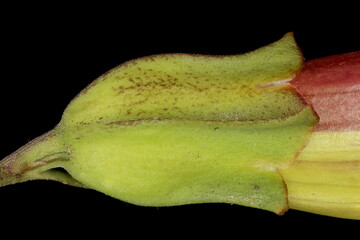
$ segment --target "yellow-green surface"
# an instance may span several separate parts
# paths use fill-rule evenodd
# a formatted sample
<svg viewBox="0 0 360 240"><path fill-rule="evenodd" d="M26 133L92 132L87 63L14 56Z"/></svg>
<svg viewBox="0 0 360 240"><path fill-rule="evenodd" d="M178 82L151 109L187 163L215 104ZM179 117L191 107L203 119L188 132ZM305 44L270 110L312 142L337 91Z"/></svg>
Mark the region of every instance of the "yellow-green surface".
<svg viewBox="0 0 360 240"><path fill-rule="evenodd" d="M275 84L279 81L290 78L300 69L303 59L291 34L289 34L277 42L249 53L241 55L225 56L210 56L179 54L169 54L146 57L128 62L106 73L87 87L77 98L72 101L65 111L62 122L67 125L84 124L91 122L129 121L141 119L162 118L198 120L219 120L223 121L242 120L277 119L293 115L301 111L305 107L300 99L285 87L287 83Z"/></svg>
<svg viewBox="0 0 360 240"><path fill-rule="evenodd" d="M284 184L276 169L281 167L285 167L302 145L314 120L309 117L311 110L306 109L301 113L283 121L278 121L245 123L181 121L177 120L162 121L152 120L129 126L112 124L99 128L95 126L90 126L86 129L87 133L68 134L72 138L79 136L79 140L72 141L72 147L77 150L73 153L74 160L69 162L68 169L71 175L88 186L129 202L142 205L161 206L206 202L221 202L234 203L281 212L286 206L286 193ZM91 127L95 128L89 131Z"/></svg>
<svg viewBox="0 0 360 240"><path fill-rule="evenodd" d="M316 120L311 111L289 88L286 81L290 79L301 66L302 58L291 35L286 35L282 40L248 54L229 56L208 56L180 54L151 56L131 61L103 75L82 92L67 108L61 123L67 130L64 135L75 151L67 169L73 177L88 186L125 201L141 205L162 206L207 202L223 202L240 204L280 212L287 208L286 191L283 180L277 173L277 169L287 166L304 144L312 127Z"/></svg>
<svg viewBox="0 0 360 240"><path fill-rule="evenodd" d="M312 112L291 89L287 83L302 66L302 57L291 34L287 34L277 42L247 54L230 56L209 56L178 54L157 55L130 61L102 75L77 96L68 106L59 125L52 131L7 158L0 167L0 177L11 183L37 178L57 180L78 186L85 186L131 203L149 206L168 206L194 203L217 202L232 203L255 207L281 213L288 209L286 186L278 171L288 166L305 145L317 119ZM71 176L64 176L49 168L64 167ZM15 175L17 171L21 173L19 178L9 177Z"/></svg>

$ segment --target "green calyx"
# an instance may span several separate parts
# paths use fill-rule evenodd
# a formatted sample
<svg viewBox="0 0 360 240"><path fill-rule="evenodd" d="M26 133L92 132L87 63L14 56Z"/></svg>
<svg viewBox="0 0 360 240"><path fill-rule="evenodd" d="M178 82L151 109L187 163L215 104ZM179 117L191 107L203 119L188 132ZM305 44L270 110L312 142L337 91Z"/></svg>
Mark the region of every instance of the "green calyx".
<svg viewBox="0 0 360 240"><path fill-rule="evenodd" d="M317 119L310 107L306 105L287 83L302 66L302 57L291 34L287 34L277 42L244 55L222 56L210 56L179 54L156 55L131 61L120 66L101 76L79 94L68 106L60 123L51 132L49 137L43 137L31 143L21 151L0 162L0 186L22 169L22 176L6 184L33 179L52 179L78 186L88 187L125 201L139 205L154 206L165 206L212 202L232 203L264 209L278 213L284 212L287 208L287 195L285 183L277 170L288 167L305 144ZM63 167L69 174L58 174L51 169Z"/></svg>
<svg viewBox="0 0 360 240"><path fill-rule="evenodd" d="M303 59L291 34L288 34L279 41L252 52L240 55L226 56L211 56L180 54L169 54L150 56L127 62L101 76L81 92L69 105L64 113L62 121L66 126L92 123L97 122L128 121L157 118L197 120L244 121L264 120L284 118L296 114L304 108L304 104L293 92L289 91L287 83L302 66Z"/></svg>

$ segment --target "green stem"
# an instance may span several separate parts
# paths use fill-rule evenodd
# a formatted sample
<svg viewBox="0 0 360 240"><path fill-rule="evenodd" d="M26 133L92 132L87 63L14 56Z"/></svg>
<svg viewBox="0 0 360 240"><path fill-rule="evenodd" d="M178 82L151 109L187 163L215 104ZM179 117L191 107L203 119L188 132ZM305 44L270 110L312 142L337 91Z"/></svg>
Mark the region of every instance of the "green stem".
<svg viewBox="0 0 360 240"><path fill-rule="evenodd" d="M57 128L54 129L36 138L5 158L0 163L0 186L4 186L35 179L44 179L55 180L72 185L79 186L82 185L66 173L53 170L55 168L63 168L66 166L66 162L70 159L70 152L62 142L60 133Z"/></svg>

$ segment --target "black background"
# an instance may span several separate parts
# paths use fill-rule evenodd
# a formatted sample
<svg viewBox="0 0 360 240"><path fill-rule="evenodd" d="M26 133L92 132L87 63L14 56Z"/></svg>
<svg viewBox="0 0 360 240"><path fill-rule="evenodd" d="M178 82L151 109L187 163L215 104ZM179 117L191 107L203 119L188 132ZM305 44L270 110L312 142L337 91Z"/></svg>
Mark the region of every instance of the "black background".
<svg viewBox="0 0 360 240"><path fill-rule="evenodd" d="M4 7L1 22L1 86L0 90L2 138L0 157L4 157L35 137L53 128L60 120L62 112L73 97L89 83L108 70L128 60L147 55L165 53L233 54L250 51L280 39L286 32L293 31L306 59L310 59L347 52L360 50L359 21L350 6L328 10L326 6L315 11L310 4L296 14L293 10L298 7L283 8L278 11L272 10L270 6L221 5L208 3L196 8L193 3L173 3L156 6L137 3L132 6L123 4L67 6L57 5L25 5ZM225 204L207 204L160 208L150 208L134 206L106 196L95 191L66 186L55 182L34 181L0 188L0 227L2 232L30 236L44 235L45 231L50 230L50 236L68 236L73 234L72 229L84 234L100 233L104 236L114 233L120 238L129 233L134 237L144 234L148 237L200 237L205 235L224 237L245 237L249 232L255 236L263 233L269 236L288 235L287 229L306 233L309 229L321 226L354 226L359 222L315 215L291 210L282 216L260 210ZM338 228L327 228L323 231L332 232Z"/></svg>

